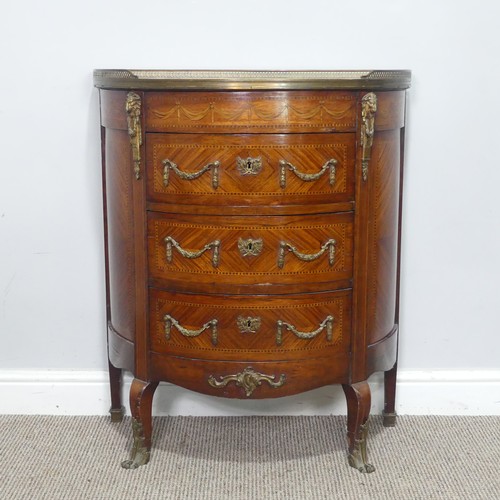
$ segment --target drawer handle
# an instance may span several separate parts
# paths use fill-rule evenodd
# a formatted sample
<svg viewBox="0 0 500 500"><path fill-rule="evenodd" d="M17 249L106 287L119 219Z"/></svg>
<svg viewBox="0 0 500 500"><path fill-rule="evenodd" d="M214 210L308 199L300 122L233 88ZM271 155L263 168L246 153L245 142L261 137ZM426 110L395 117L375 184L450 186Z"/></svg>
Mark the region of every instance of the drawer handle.
<svg viewBox="0 0 500 500"><path fill-rule="evenodd" d="M286 173L287 169L294 173L298 178L302 180L307 182L314 181L318 179L325 174L325 172L329 171L329 183L332 187L335 184L336 170L337 159L330 159L321 167L320 171L314 174L310 174L304 173L299 171L297 167L290 163L284 160L280 160L280 186L283 190L286 186Z"/></svg>
<svg viewBox="0 0 500 500"><path fill-rule="evenodd" d="M371 92L366 94L362 98L362 119L361 134L362 156L362 175L363 181L367 181L368 177L368 167L371 155L371 150L373 142L375 114L377 110L377 95Z"/></svg>
<svg viewBox="0 0 500 500"><path fill-rule="evenodd" d="M257 387L261 385L263 381L267 382L271 387L276 388L283 386L286 380L285 374L281 374L279 380L275 382L276 376L267 375L254 371L252 367L247 367L240 373L233 375L221 376L219 382L212 374L208 378L208 383L215 388L222 388L231 382L235 382L237 387L242 387L245 391L247 397L249 397Z"/></svg>
<svg viewBox="0 0 500 500"><path fill-rule="evenodd" d="M211 328L212 332L211 339L213 345L216 346L218 341L218 336L217 327L218 321L217 319L213 319L204 324L202 327L196 330L191 330L181 326L177 320L168 314L164 316L165 326L165 336L168 341L171 337L171 330L173 325L184 337L197 337L207 329Z"/></svg>
<svg viewBox="0 0 500 500"><path fill-rule="evenodd" d="M286 330L292 332L296 336L301 339L311 339L315 337L320 333L326 328L327 341L331 342L333 334L333 327L334 317L329 314L323 321L316 330L309 332L303 332L296 329L296 327L292 325L281 320L277 320L277 324L276 343L278 346L282 345L283 328L286 328Z"/></svg>
<svg viewBox="0 0 500 500"><path fill-rule="evenodd" d="M262 167L262 161L261 157L254 158L250 157L243 159L239 157L236 158L237 168L241 175L245 176L248 175L257 175L261 171Z"/></svg>
<svg viewBox="0 0 500 500"><path fill-rule="evenodd" d="M285 255L287 251L291 252L299 259L303 261L309 262L314 260L318 258L328 251L329 259L329 265L332 266L334 262L335 256L335 251L336 239L330 239L322 245L320 250L316 253L312 254L307 254L299 252L294 246L284 241L280 241L280 246L278 260L278 266L281 270L284 266L285 260Z"/></svg>
<svg viewBox="0 0 500 500"><path fill-rule="evenodd" d="M170 169L182 179L187 180L192 180L198 178L206 172L212 170L212 185L213 189L218 189L219 179L218 170L220 165L219 161L209 163L203 167L199 170L195 172L190 173L180 170L176 164L168 159L162 161L164 166L163 175L163 182L165 187L169 185Z"/></svg>
<svg viewBox="0 0 500 500"><path fill-rule="evenodd" d="M201 250L197 251L191 251L183 249L180 245L175 239L168 235L164 240L166 245L166 259L168 263L171 263L173 258L173 248L176 248L181 255L189 259L194 259L199 257L205 252L213 248L212 263L214 268L218 267L219 263L220 253L220 244L221 244L219 240L215 240L212 242L205 245Z"/></svg>

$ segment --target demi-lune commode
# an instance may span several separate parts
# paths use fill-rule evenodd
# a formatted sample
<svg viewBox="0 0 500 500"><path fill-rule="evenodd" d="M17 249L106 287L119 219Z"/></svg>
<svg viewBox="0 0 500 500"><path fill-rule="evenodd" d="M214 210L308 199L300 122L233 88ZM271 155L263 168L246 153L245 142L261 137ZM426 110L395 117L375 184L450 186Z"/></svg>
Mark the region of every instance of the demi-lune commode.
<svg viewBox="0 0 500 500"><path fill-rule="evenodd" d="M409 71L343 71L259 72L95 70L94 83L100 94L103 172L109 366L113 421L122 420L121 373L128 369L134 376L129 395L134 440L130 459L121 464L133 469L150 461L153 393L161 380L201 393L230 398L254 399L286 396L332 384L342 384L347 402L348 464L365 473L375 469L367 460L366 445L371 396L367 378L377 370L385 373L384 425L394 425L398 335L400 230L406 90L410 84Z"/></svg>

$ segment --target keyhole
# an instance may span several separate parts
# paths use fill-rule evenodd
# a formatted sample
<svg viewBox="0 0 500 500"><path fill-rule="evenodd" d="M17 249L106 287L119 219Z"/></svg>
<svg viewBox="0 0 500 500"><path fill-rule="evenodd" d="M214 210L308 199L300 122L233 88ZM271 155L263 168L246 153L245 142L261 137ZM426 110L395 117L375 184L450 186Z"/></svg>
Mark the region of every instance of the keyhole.
<svg viewBox="0 0 500 500"><path fill-rule="evenodd" d="M252 251L253 247L253 243L251 242L250 241L247 245L247 250Z"/></svg>
<svg viewBox="0 0 500 500"><path fill-rule="evenodd" d="M252 164L250 160L248 160L246 164L246 168L247 172L251 172L252 170Z"/></svg>
<svg viewBox="0 0 500 500"><path fill-rule="evenodd" d="M251 326L251 320L249 319L247 319L247 327L250 328Z"/></svg>

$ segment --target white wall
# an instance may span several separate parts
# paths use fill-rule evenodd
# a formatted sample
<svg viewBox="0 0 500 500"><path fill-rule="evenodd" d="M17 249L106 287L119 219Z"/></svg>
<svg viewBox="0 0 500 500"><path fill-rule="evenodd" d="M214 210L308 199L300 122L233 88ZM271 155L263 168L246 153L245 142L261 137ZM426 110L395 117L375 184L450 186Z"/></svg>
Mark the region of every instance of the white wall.
<svg viewBox="0 0 500 500"><path fill-rule="evenodd" d="M2 370L104 370L106 366L98 104L91 74L93 68L238 69L413 69L408 128L401 324L402 331L400 365L402 370L495 370L499 368L500 254L500 161L498 152L500 108L496 83L500 80L498 19L500 4L497 0L474 2L459 0L372 0L342 1L252 0L97 1L30 0L4 3L2 8L0 102L0 333L1 337L0 366Z"/></svg>

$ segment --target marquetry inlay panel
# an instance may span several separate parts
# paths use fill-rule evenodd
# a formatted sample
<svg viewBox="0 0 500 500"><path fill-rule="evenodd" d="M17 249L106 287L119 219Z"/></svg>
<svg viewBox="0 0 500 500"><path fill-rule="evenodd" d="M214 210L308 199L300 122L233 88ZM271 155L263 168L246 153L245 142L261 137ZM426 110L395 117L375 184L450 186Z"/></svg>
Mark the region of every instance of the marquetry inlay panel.
<svg viewBox="0 0 500 500"><path fill-rule="evenodd" d="M151 290L150 297L152 325L151 332L151 347L156 351L197 357L207 355L221 359L237 359L242 352L250 351L255 354L284 358L300 356L301 351L323 353L325 349L329 352L347 352L350 340L348 333L350 322L350 293L344 291L333 294L323 294L279 297L271 299L256 296L246 297L227 297L221 300L207 296L199 296L196 301L188 295ZM194 329L213 320L217 320L217 331L218 339L216 347L212 344L210 331L206 331L195 337L186 337L173 328L168 340L165 335L165 314L173 316L187 328ZM333 317L333 329L331 339L328 339L326 329L309 339L300 338L284 328L281 345L277 343L277 324L279 320L292 325L304 332L313 332L327 316ZM238 326L239 316L260 318L260 325L258 331L252 334L242 334Z"/></svg>
<svg viewBox="0 0 500 500"><path fill-rule="evenodd" d="M344 213L326 217L318 216L314 218L290 217L286 221L282 218L266 217L266 224L257 224L257 219L251 217L239 218L239 223L228 218L205 218L201 216L187 221L177 218L152 215L148 223L150 270L152 277L166 279L173 279L191 274L199 279L205 277L217 277L217 281L237 279L242 282L249 283L272 280L278 283L292 283L299 276L315 276L322 275L324 280L346 279L351 275L353 250L352 231L352 214ZM178 252L173 252L170 261L166 257L165 240L170 236L184 249L191 251L198 251L205 245L219 240L218 261L214 266L213 252L206 252L198 258L185 258ZM282 266L280 268L280 251L283 242L295 247L298 253L310 255L317 254L325 243L334 239L334 260L330 263L329 254L325 253L309 261L300 259L287 248ZM262 239L262 249L257 256L242 256L238 246L239 239Z"/></svg>
<svg viewBox="0 0 500 500"><path fill-rule="evenodd" d="M210 92L200 93L172 92L164 93L150 92L146 97L146 130L168 132L192 131L201 133L212 132L235 132L254 131L270 132L291 131L300 129L310 131L352 131L356 125L356 93L341 91L335 93L326 91L306 92L301 91L287 92L267 92L258 91L237 93L225 92Z"/></svg>
<svg viewBox="0 0 500 500"><path fill-rule="evenodd" d="M214 199L232 197L257 199L262 196L275 196L283 203L297 202L296 196L305 197L328 195L329 202L349 200L353 198L354 182L355 138L353 134L321 135L313 134L306 137L298 136L281 136L229 135L220 137L185 134L156 134L148 140L148 157L153 170L148 172L148 187L151 200L169 203L178 201L176 195L194 198L199 195L206 195ZM202 166L218 161L217 185L215 187L210 171L188 180L172 172L168 176L168 182L165 182L165 162L166 158L187 173L199 171ZM242 158L259 158L260 169L252 175L243 175L238 165ZM314 176L311 180L305 180L286 169L286 184L281 183L282 161L292 165L301 173ZM334 181L332 184L328 174L313 178L326 163L334 160Z"/></svg>

